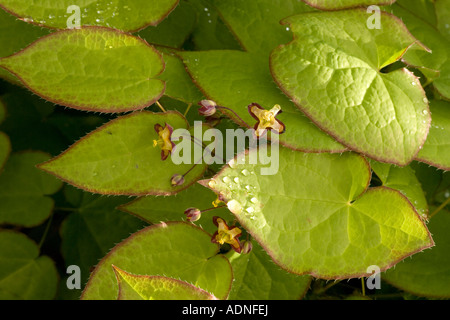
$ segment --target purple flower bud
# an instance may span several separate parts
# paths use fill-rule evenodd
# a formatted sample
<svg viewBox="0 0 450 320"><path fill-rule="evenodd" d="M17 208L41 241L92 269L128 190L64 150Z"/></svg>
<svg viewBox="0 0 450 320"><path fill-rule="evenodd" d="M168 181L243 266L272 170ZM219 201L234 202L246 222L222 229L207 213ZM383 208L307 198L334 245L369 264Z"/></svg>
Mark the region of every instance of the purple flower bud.
<svg viewBox="0 0 450 320"><path fill-rule="evenodd" d="M201 217L201 212L199 209L190 207L192 208L185 209L184 213L187 217L187 220L193 222L199 220Z"/></svg>
<svg viewBox="0 0 450 320"><path fill-rule="evenodd" d="M198 111L200 115L207 117L209 117L215 114L217 105L214 101L210 100L202 100L198 103L201 107Z"/></svg>
<svg viewBox="0 0 450 320"><path fill-rule="evenodd" d="M183 175L178 174L174 174L171 179L171 185L175 187L176 186L180 186L184 184L185 180Z"/></svg>

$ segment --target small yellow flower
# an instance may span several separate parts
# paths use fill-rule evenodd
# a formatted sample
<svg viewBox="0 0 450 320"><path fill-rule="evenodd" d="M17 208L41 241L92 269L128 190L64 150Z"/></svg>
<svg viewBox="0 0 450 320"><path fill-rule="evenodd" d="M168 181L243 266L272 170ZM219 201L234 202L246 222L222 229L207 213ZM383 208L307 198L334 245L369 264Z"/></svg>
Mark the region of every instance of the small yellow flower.
<svg viewBox="0 0 450 320"><path fill-rule="evenodd" d="M220 244L229 243L234 250L239 253L241 252L241 244L238 238L242 232L238 227L234 227L230 228L222 218L216 216L212 218L214 223L219 229L213 234L211 242Z"/></svg>
<svg viewBox="0 0 450 320"><path fill-rule="evenodd" d="M271 110L267 110L263 109L258 103L253 103L248 106L248 110L252 117L258 121L254 127L255 133L257 137L261 137L265 133L267 129L272 130L279 134L284 133L285 131L285 125L275 117L282 112L280 105L276 104Z"/></svg>
<svg viewBox="0 0 450 320"><path fill-rule="evenodd" d="M155 124L154 128L157 133L159 137L159 139L157 140L153 140L153 146L155 147L159 145L161 149L161 158L162 160L166 160L168 156L172 152L175 147L175 144L171 141L171 137L173 130L171 126L166 123L164 127L163 127L159 124Z"/></svg>

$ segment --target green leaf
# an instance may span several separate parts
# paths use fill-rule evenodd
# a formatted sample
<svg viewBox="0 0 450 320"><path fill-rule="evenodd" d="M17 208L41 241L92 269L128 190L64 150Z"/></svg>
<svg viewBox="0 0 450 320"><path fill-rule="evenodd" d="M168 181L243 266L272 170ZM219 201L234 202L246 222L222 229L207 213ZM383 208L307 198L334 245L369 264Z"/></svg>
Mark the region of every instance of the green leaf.
<svg viewBox="0 0 450 320"><path fill-rule="evenodd" d="M66 265L76 265L80 267L81 275L81 283L86 283L89 276L90 268L96 265L100 259L104 257L114 245L120 242L131 234L141 229L146 225L143 221L128 214L122 213L114 208L129 201L127 197L107 197L83 192L67 185L64 190L67 201L73 206L72 213L65 219L61 225L60 234L62 240L61 245L61 251Z"/></svg>
<svg viewBox="0 0 450 320"><path fill-rule="evenodd" d="M419 296L446 298L450 298L450 288L448 284L450 283L450 258L448 254L450 250L450 235L449 231L450 223L450 212L444 210L429 220L428 228L433 235L436 246L419 254L413 256L412 259L408 259L396 265L396 268L388 270L385 274L382 274L382 278L397 287Z"/></svg>
<svg viewBox="0 0 450 320"><path fill-rule="evenodd" d="M0 132L0 174L6 162L11 151L11 144L8 136L2 132Z"/></svg>
<svg viewBox="0 0 450 320"><path fill-rule="evenodd" d="M374 161L372 160L370 163L372 169L381 180L383 186L400 191L410 201L421 216L425 219L427 218L428 210L428 205L421 185L415 174L415 171L410 167L399 167Z"/></svg>
<svg viewBox="0 0 450 320"><path fill-rule="evenodd" d="M15 152L19 151L38 150L53 154L57 154L69 144L73 142L73 139L69 140L65 139L57 128L48 122L55 107L52 103L47 102L22 87L15 86L11 86L6 94L1 97L7 109L7 116L4 122L1 126L2 130L8 135L11 141L12 147Z"/></svg>
<svg viewBox="0 0 450 320"><path fill-rule="evenodd" d="M248 111L248 105L255 102L268 109L277 104L281 105L283 113L276 117L286 125L286 133L279 136L280 143L293 149L306 150L313 152L327 151L336 152L343 152L345 148L319 129L303 114L295 106L274 84L267 65L260 57L248 53L236 51L209 51L205 52L186 52L180 53L186 66L194 81L208 97L220 105L230 108L238 114L249 126L253 127L255 121ZM231 113L226 113L231 119L242 126L248 126Z"/></svg>
<svg viewBox="0 0 450 320"><path fill-rule="evenodd" d="M24 152L11 155L0 176L0 225L4 223L28 227L39 225L49 217L54 205L53 199L47 196L58 191L62 185L60 181L38 170L34 165L48 159L48 155L41 152Z"/></svg>
<svg viewBox="0 0 450 320"><path fill-rule="evenodd" d="M39 38L49 33L49 31L26 23L17 19L16 18L0 8L0 57L5 57L15 53ZM15 84L20 84L20 81L16 77L6 70L0 69L0 78L3 78Z"/></svg>
<svg viewBox="0 0 450 320"><path fill-rule="evenodd" d="M448 99L450 99L450 42L437 29L435 19L428 18L429 14L424 14L434 10L433 5L430 1L413 1L413 7L411 1L400 0L391 7L391 11L402 20L414 36L429 48L432 52L425 52L416 48L407 51L403 58L404 62L410 65L415 66L422 72L440 93ZM433 16L437 15L433 12ZM438 8L436 6L436 13Z"/></svg>
<svg viewBox="0 0 450 320"><path fill-rule="evenodd" d="M2 170L4 165L5 164L11 150L11 144L8 136L2 132L0 132L0 174ZM2 101L0 99L0 124L2 123L5 118L6 112L5 106L4 105Z"/></svg>
<svg viewBox="0 0 450 320"><path fill-rule="evenodd" d="M268 166L248 164L257 151L263 155L268 151L261 147L259 151L251 150L244 156L226 166L213 178L209 181L208 186L220 195L241 224L269 254L275 262L290 272L298 274L310 274L316 277L330 279L360 277L367 274L367 268L372 265L378 265L383 271L409 255L434 245L429 232L410 202L400 192L384 187L366 189L370 180L370 167L363 157L353 153L335 154L311 154L291 151L284 148L279 149L279 170L268 172L261 171ZM274 160L276 155L269 150L270 159Z"/></svg>
<svg viewBox="0 0 450 320"><path fill-rule="evenodd" d="M0 263L0 300L48 300L53 299L56 293L58 278L58 274L53 261L48 256L39 256L39 249L37 245L23 234L18 232L2 230L0 233Z"/></svg>
<svg viewBox="0 0 450 320"><path fill-rule="evenodd" d="M212 202L217 198L216 194L198 184L194 185L180 192L174 197L155 197L153 196L141 197L119 207L120 210L135 215L145 221L152 223L186 220L185 210L192 207L202 210L208 209L213 207ZM234 218L226 208L218 208L211 212L205 212L199 220L194 222L209 233L213 234L217 229L212 220L212 216L220 216L226 221L230 221Z"/></svg>
<svg viewBox="0 0 450 320"><path fill-rule="evenodd" d="M3 122L6 116L6 108L3 102L0 99L0 125Z"/></svg>
<svg viewBox="0 0 450 320"><path fill-rule="evenodd" d="M397 0L302 0L309 5L322 10L336 10L356 7L374 5L389 5L395 2Z"/></svg>
<svg viewBox="0 0 450 320"><path fill-rule="evenodd" d="M154 103L164 93L165 85L161 80L152 79L164 70L164 62L158 52L144 41L136 37L111 29L96 27L85 27L81 29L68 30L56 32L40 39L25 49L12 56L0 60L0 66L17 75L26 86L35 93L49 101L76 109L105 112L120 112L141 109Z"/></svg>
<svg viewBox="0 0 450 320"><path fill-rule="evenodd" d="M383 29L367 29L368 14L362 9L334 12L308 13L288 18L282 22L289 24L295 36L293 41L274 50L271 56L271 67L274 78L285 93L317 124L327 132L348 147L383 162L405 165L412 161L425 141L431 120L425 93L416 77L406 69L399 69L390 73L379 72L382 68L399 60L406 50L417 41L408 31L398 18L383 12L380 18Z"/></svg>
<svg viewBox="0 0 450 320"><path fill-rule="evenodd" d="M220 299L226 299L230 290L232 279L232 271L228 260L223 256L218 254L219 246L211 242L211 236L202 230L190 224L179 222L170 222L165 224L154 225L137 232L114 248L96 267L82 295L82 299L116 299L118 294L118 287L112 267L113 265L134 274L149 275L160 275L184 281L213 294Z"/></svg>
<svg viewBox="0 0 450 320"><path fill-rule="evenodd" d="M166 83L165 97L167 96L177 100L182 101L188 104L190 103L195 104L203 99L203 95L195 85L187 72L183 63L180 58L176 55L176 51L171 51L163 48L159 48L163 54L163 56L165 63L165 70L158 78Z"/></svg>
<svg viewBox="0 0 450 320"><path fill-rule="evenodd" d="M118 300L216 300L216 298L211 294L186 282L166 277L160 276L133 275L113 265L113 268L118 282L119 288Z"/></svg>
<svg viewBox="0 0 450 320"><path fill-rule="evenodd" d="M279 20L286 16L312 9L294 0L284 1L282 6L280 1L263 0L256 6L254 2L244 1L233 1L233 6L228 6L229 2L219 1L214 2L227 24L249 52L224 50L197 52L179 52L193 80L203 93L210 99L216 101L219 105L231 108L247 125L230 112L225 113L239 125L253 127L254 119L248 112L248 105L255 102L266 108L270 108L276 104L281 105L283 112L278 118L286 125L286 134L280 135L280 143L290 148L315 152L343 152L346 148L316 127L303 113L299 112L293 103L274 85L268 64L269 50L286 39L287 31L279 25ZM260 31L264 29L264 38L260 36ZM255 18L260 16L264 18L260 20ZM265 39L260 41L255 39Z"/></svg>
<svg viewBox="0 0 450 320"><path fill-rule="evenodd" d="M449 26L450 18L450 7L448 1L449 0L438 0L434 2L436 3L435 4L437 19L437 26L442 35L445 36L450 42L450 24Z"/></svg>
<svg viewBox="0 0 450 320"><path fill-rule="evenodd" d="M423 148L419 153L417 157L417 160L427 163L444 170L450 170L450 102L434 100L430 102L430 106L432 114L432 122L429 134Z"/></svg>
<svg viewBox="0 0 450 320"><path fill-rule="evenodd" d="M240 50L241 47L220 16L220 15L216 9L209 0L189 0L189 3L196 9L197 23L191 35L191 45L197 50L215 50L219 49Z"/></svg>
<svg viewBox="0 0 450 320"><path fill-rule="evenodd" d="M262 55L266 57L275 47L282 43L285 43L291 40L291 35L287 27L280 25L279 21L285 17L300 13L313 11L315 10L300 1L290 0L265 0L251 1L229 0L225 1L221 0L213 0L212 2L233 33L239 40L239 42L245 51Z"/></svg>
<svg viewBox="0 0 450 320"><path fill-rule="evenodd" d="M170 178L175 174L184 174L191 168L192 164L175 164L169 156L165 161L161 161L161 149L152 143L160 138L154 129L155 123L164 126L166 122L175 129L187 129L188 125L184 117L177 112L171 111L164 113L154 113L146 111L142 111L123 116L111 121L84 137L60 155L45 163L39 165L40 168L75 186L88 191L102 194L127 195L170 195L179 192L195 182L203 173L207 166L203 164L198 165L186 176L184 185L172 187ZM195 164L198 160L190 162Z"/></svg>
<svg viewBox="0 0 450 320"><path fill-rule="evenodd" d="M140 31L137 35L150 43L165 46L167 47L180 48L193 30L196 20L196 14L194 9L190 3L182 1L172 13L160 24L156 27L154 26L150 26Z"/></svg>
<svg viewBox="0 0 450 320"><path fill-rule="evenodd" d="M179 0L148 0L144 1L136 0L130 0L125 3L120 0L108 0L78 1L66 0L49 2L36 0L3 0L0 6L27 22L50 28L64 29L71 26L70 22L76 11L71 6L76 5L79 9L80 26L101 26L114 28L126 31L138 30L148 25L156 25L166 17L178 4Z"/></svg>
<svg viewBox="0 0 450 320"><path fill-rule="evenodd" d="M253 250L248 254L239 254L230 250L231 256L229 257L233 270L234 279L229 298L231 300L294 300L302 298L310 286L311 277L307 276L299 276L288 273L276 266L264 250L253 240Z"/></svg>

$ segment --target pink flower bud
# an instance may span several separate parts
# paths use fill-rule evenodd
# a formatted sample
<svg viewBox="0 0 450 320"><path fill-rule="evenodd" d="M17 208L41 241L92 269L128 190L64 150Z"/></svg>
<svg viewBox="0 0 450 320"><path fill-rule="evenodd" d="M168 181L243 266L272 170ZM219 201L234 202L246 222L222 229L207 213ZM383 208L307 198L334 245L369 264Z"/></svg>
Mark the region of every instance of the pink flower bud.
<svg viewBox="0 0 450 320"><path fill-rule="evenodd" d="M202 100L198 103L201 107L198 111L200 115L207 117L209 117L215 114L217 105L214 101L210 100Z"/></svg>
<svg viewBox="0 0 450 320"><path fill-rule="evenodd" d="M253 247L252 242L250 241L245 240L242 244L242 248L241 253L243 254L247 254L251 252Z"/></svg>
<svg viewBox="0 0 450 320"><path fill-rule="evenodd" d="M187 218L187 220L193 222L199 220L201 217L201 212L199 209L190 207L192 208L185 209L187 210L183 211Z"/></svg>
<svg viewBox="0 0 450 320"><path fill-rule="evenodd" d="M183 175L178 174L174 174L171 179L171 185L175 187L176 186L180 186L184 184L185 180Z"/></svg>

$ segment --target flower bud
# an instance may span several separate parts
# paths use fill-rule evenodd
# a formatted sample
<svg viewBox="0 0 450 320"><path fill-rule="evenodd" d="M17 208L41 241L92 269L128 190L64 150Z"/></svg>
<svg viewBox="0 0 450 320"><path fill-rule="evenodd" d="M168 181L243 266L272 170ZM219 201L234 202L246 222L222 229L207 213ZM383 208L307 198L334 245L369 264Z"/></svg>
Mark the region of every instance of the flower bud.
<svg viewBox="0 0 450 320"><path fill-rule="evenodd" d="M201 217L201 212L199 209L190 207L192 208L185 209L187 210L183 211L187 218L187 220L193 222L199 220Z"/></svg>
<svg viewBox="0 0 450 320"><path fill-rule="evenodd" d="M243 254L247 254L251 252L253 247L252 242L247 240L244 240L242 244L242 248L241 253Z"/></svg>
<svg viewBox="0 0 450 320"><path fill-rule="evenodd" d="M215 114L217 105L214 101L210 100L202 100L198 103L201 107L198 111L200 115L207 117L209 117Z"/></svg>
<svg viewBox="0 0 450 320"><path fill-rule="evenodd" d="M185 180L183 175L178 174L174 174L171 179L171 185L175 187L176 186L180 186L184 184Z"/></svg>

